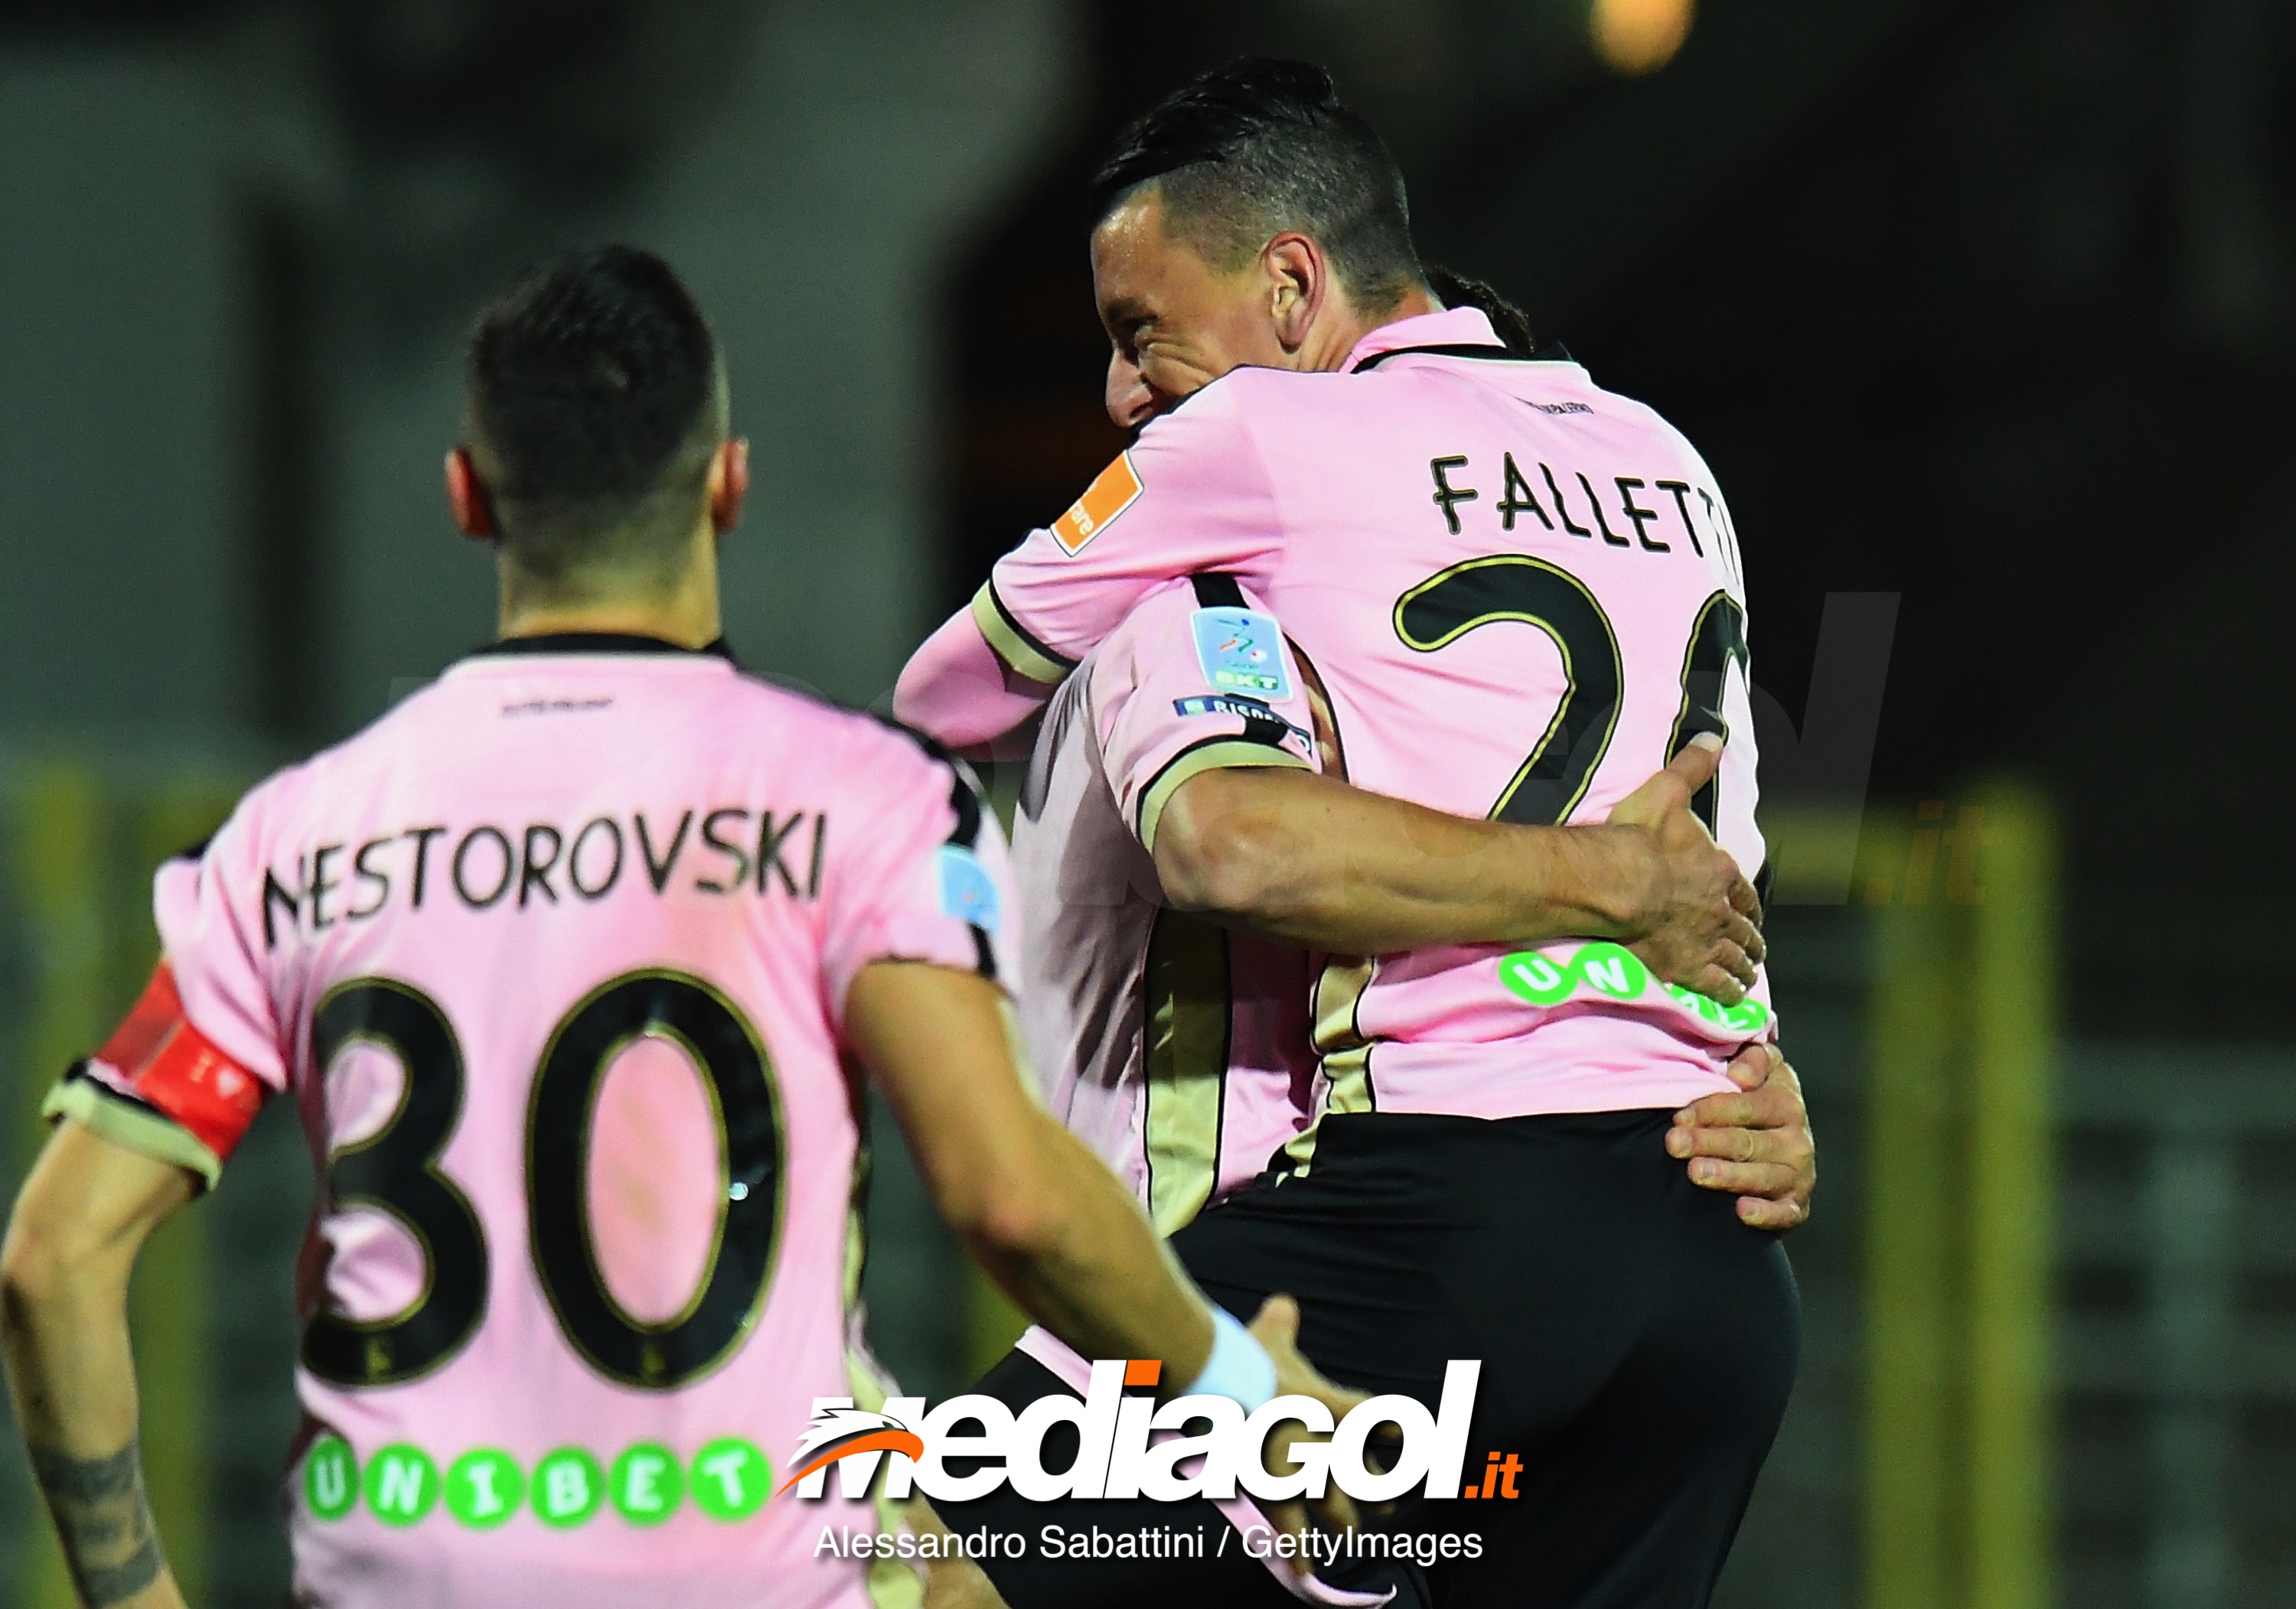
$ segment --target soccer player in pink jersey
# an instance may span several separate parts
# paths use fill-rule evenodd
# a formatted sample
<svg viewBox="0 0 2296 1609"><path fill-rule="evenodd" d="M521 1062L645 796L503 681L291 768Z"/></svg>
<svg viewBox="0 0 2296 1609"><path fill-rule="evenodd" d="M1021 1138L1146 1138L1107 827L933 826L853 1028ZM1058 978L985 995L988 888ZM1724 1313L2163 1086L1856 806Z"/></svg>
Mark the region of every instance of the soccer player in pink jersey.
<svg viewBox="0 0 2296 1609"><path fill-rule="evenodd" d="M1598 388L1576 363L1511 355L1479 311L1442 309L1423 285L1392 159L1314 68L1251 61L1203 78L1147 115L1100 176L1095 282L1119 366L1135 366L1163 410L1070 511L1001 561L983 593L911 663L896 706L949 740L996 738L1165 579L1222 570L1265 598L1332 711L1332 771L1362 787L1456 814L1539 826L1596 821L1702 733L1730 739L1696 813L1742 867L1759 867L1742 569L1726 511L1695 451L1648 408ZM1445 1357L1486 1360L1477 1429L1520 1507L1432 1513L1422 1521L1490 1533L1482 1559L1447 1571L1446 1602L1703 1603L1790 1391L1798 1340L1797 1303L1781 1247L1749 1225L1794 1221L1800 1201L1726 1203L1700 1192L1667 1153L1705 1147L1704 1134L1669 1135L1677 1109L1734 1093L1726 1069L1742 1045L1774 1035L1766 987L1688 990L1614 943L1459 943L1332 956L1316 984L1317 1118L1275 1181L1239 1192L1176 1235L1175 1247L1216 1296L1247 1308L1278 1273L1303 1296L1308 1351L1340 1376L1431 1401ZM1335 782L1283 768L1208 768L1168 793L1152 853L1172 903L1282 937L1300 901L1296 873L1335 818ZM1055 1598L990 1569L1015 1609ZM1793 1172L1789 1150L1741 1158ZM1206 676L1243 669L1209 649Z"/></svg>
<svg viewBox="0 0 2296 1609"><path fill-rule="evenodd" d="M1254 629L1264 610L1228 576L1201 576L1154 590L1055 693L1035 742L1014 823L1013 862L1022 914L1022 1017L1028 1050L1050 1107L1136 1188L1160 1232L1169 1234L1283 1160L1281 1149L1308 1125L1316 1099L1308 1000L1315 970L1307 951L1174 910L1161 899L1152 848L1165 803L1188 779L1211 768L1314 767L1329 733L1280 634L1267 632L1250 690L1221 690L1204 670L1198 629L1209 613L1225 641ZM1534 829L1453 820L1374 795L1349 793L1348 799L1389 829L1480 836L1484 851L1420 878L1406 898L1355 898L1344 930L1323 927L1335 913L1299 912L1292 938L1320 943L1409 944L1434 930L1458 939L1504 934L1524 940L1603 924L1597 907L1628 904L1644 885L1630 858L1598 853L1630 832L1567 829L1577 876L1552 877ZM1187 1593L1194 1564L1136 1560L1080 1563L1040 1561L1047 1588L1082 1602ZM1046 1391L1046 1373L1081 1396L1089 1366L1038 1328L981 1385L1019 1412ZM1692 881L1726 860L1686 815L1686 800L1712 774L1714 750L1694 746L1646 791L1669 797L1685 830L1661 839ZM1201 1504L1181 1515L1144 1500L1118 1514L1100 1504L1094 1521L1108 1531L1210 1531L1201 1546L1216 1553L1226 1524ZM1030 1519L1017 1498L948 1507L958 1523L1009 1533ZM1639 798L1619 813L1628 822L1667 814L1664 804ZM1699 909L1685 904L1681 944L1697 943ZM1377 1573L1348 1583L1353 1592L1407 1583ZM1239 1556L1230 1563L1261 1594L1271 1586ZM1245 1505L1228 1505L1242 1525L1260 1523Z"/></svg>
<svg viewBox="0 0 2296 1609"><path fill-rule="evenodd" d="M945 1215L1019 1303L1086 1355L1167 1360L1164 1385L1264 1402L1280 1384L1352 1404L1300 1362L1281 1303L1249 1334L1187 1285L1122 1187L1025 1094L1009 1044L1010 899L1002 840L960 768L905 733L742 675L718 644L716 543L737 516L748 478L713 338L681 284L652 256L612 248L551 264L491 306L472 338L466 445L448 460L449 491L463 528L497 543L502 635L358 735L255 788L213 840L157 874L162 965L128 1021L50 1096L59 1126L19 1199L0 1265L0 1332L19 1417L83 1601L151 1609L181 1603L143 1497L125 1290L145 1237L217 1177L266 1097L294 1099L324 1176L304 1266L308 1323L295 1384L306 1414L288 1491L298 1603L317 1605L863 1605L920 1601L914 1565L818 1548L825 1527L871 1533L898 1522L873 1503L775 1495L819 1398L882 1401L860 1324L861 1066L886 1090Z"/></svg>
<svg viewBox="0 0 2296 1609"><path fill-rule="evenodd" d="M1190 776L1219 765L1312 767L1316 755L1312 710L1283 643L1269 638L1258 687L1227 692L1210 687L1195 661L1191 630L1198 608L1225 606L1240 620L1254 612L1232 581L1210 576L1154 592L1054 697L1030 760L1013 822L1013 862L1023 927L1021 1016L1029 1057L1051 1109L1136 1189L1160 1234L1179 1229L1209 1203L1249 1182L1304 1125L1312 1103L1307 953L1174 910L1161 899L1150 853L1165 798Z"/></svg>

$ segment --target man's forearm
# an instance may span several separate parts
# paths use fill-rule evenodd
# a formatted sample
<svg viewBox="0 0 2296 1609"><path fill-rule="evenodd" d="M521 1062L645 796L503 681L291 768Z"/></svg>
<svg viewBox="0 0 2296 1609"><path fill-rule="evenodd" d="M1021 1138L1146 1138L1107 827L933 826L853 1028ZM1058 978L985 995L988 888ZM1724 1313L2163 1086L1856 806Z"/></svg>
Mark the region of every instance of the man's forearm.
<svg viewBox="0 0 2296 1609"><path fill-rule="evenodd" d="M977 976L922 963L882 962L865 968L849 992L845 1026L855 1051L884 1088L939 1211L962 1240L1020 1306L1088 1358L1161 1358L1183 1384L1200 1371L1211 1348L1211 1319L1160 1244L1136 1202L1086 1147L1029 1097L1018 1069L1019 1030L1010 1006L993 986Z"/></svg>
<svg viewBox="0 0 2296 1609"><path fill-rule="evenodd" d="M1079 1140L1048 1117L1043 1117L1033 1168L1058 1212L1034 1232L1011 1236L968 1235L973 1252L1016 1304L1086 1358L1157 1358L1167 1365L1163 1386L1168 1393L1182 1389L1201 1371L1213 1341L1209 1313L1185 1286L1168 1252L1155 1236L1133 1198Z"/></svg>
<svg viewBox="0 0 2296 1609"><path fill-rule="evenodd" d="M1644 835L1626 827L1529 828L1453 816L1304 772L1274 768L1208 771L1186 781L1164 809L1152 849L1168 900L1221 922L1301 947L1357 954L1384 953L1436 944L1485 943L1528 944L1558 937L1631 937L1635 903L1651 878L1654 856Z"/></svg>
<svg viewBox="0 0 2296 1609"><path fill-rule="evenodd" d="M0 1326L11 1388L34 1476L51 1514L70 1572L84 1603L96 1606L176 1602L148 1502L138 1448L136 1393L121 1279L78 1280L67 1276L36 1294L11 1282Z"/></svg>

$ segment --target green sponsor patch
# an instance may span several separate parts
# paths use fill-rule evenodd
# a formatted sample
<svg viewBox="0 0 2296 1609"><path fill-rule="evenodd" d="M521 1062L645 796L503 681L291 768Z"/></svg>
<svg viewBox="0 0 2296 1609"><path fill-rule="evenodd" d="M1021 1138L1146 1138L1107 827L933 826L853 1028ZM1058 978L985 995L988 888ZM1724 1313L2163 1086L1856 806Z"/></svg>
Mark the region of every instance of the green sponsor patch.
<svg viewBox="0 0 2296 1609"><path fill-rule="evenodd" d="M734 1436L710 1442L686 1462L667 1445L641 1442L624 1450L608 1470L595 1455L581 1447L562 1446L541 1458L529 1474L509 1451L492 1448L470 1449L455 1458L443 1475L430 1454L408 1443L393 1443L375 1451L364 1466L344 1439L329 1434L316 1441L305 1457L301 1482L308 1510L320 1521L340 1521L364 1501L379 1520L396 1527L413 1526L442 1503L455 1523L473 1531L491 1531L505 1524L525 1506L549 1527L566 1531L585 1524L609 1503L633 1527L653 1527L668 1519L688 1500L720 1522L739 1522L757 1513L771 1495L773 1469L769 1458L752 1442Z"/></svg>
<svg viewBox="0 0 2296 1609"><path fill-rule="evenodd" d="M584 1449L564 1446L545 1455L536 1466L530 1486L532 1506L537 1516L547 1525L567 1530L586 1522L596 1512L605 1495L604 1474L597 1459Z"/></svg>
<svg viewBox="0 0 2296 1609"><path fill-rule="evenodd" d="M445 1480L447 1505L452 1516L462 1524L473 1529L488 1530L505 1523L518 1510L525 1493L525 1478L516 1460L498 1450L480 1449L463 1453L449 1468Z"/></svg>
<svg viewBox="0 0 2296 1609"><path fill-rule="evenodd" d="M359 1472L356 1457L347 1442L330 1434L315 1441L307 1456L304 1469L304 1490L308 1508L317 1518L329 1521L340 1520L353 1510L360 1496Z"/></svg>
<svg viewBox="0 0 2296 1609"><path fill-rule="evenodd" d="M1606 941L1586 943L1568 955L1560 957L1533 950L1502 956L1497 965L1499 981L1510 992L1536 1006L1554 1006L1574 998L1583 990L1621 1001L1642 1000L1657 982L1645 965L1625 946ZM1748 1000L1728 1009L1711 999L1671 983L1656 986L1677 1006L1711 1025L1751 1035L1771 1022L1770 1010L1759 1001Z"/></svg>
<svg viewBox="0 0 2296 1609"><path fill-rule="evenodd" d="M1569 998L1576 987L1576 973L1567 961L1559 965L1554 959L1535 951L1506 955L1499 963L1500 980L1513 992L1533 1004L1544 1006L1557 1004Z"/></svg>
<svg viewBox="0 0 2296 1609"><path fill-rule="evenodd" d="M641 1443L626 1450L615 1461L610 1475L610 1497L618 1511L633 1525L651 1526L668 1518L682 1500L684 1481L678 1458L666 1448L654 1443Z"/></svg>
<svg viewBox="0 0 2296 1609"><path fill-rule="evenodd" d="M1587 985L1615 1000L1630 1001L1641 997L1652 981L1651 974L1641 960L1623 946L1606 941L1584 945L1573 959L1573 968Z"/></svg>
<svg viewBox="0 0 2296 1609"><path fill-rule="evenodd" d="M694 1457L690 1466L690 1483L695 1505L712 1518L725 1523L746 1519L762 1506L770 1491L771 1465L764 1453L749 1442L737 1438L722 1438L703 1447Z"/></svg>
<svg viewBox="0 0 2296 1609"><path fill-rule="evenodd" d="M369 1509L386 1524L410 1527L427 1515L439 1498L441 1483L435 1463L422 1449L398 1442L376 1450L367 1464L365 1475L365 1493Z"/></svg>
<svg viewBox="0 0 2296 1609"><path fill-rule="evenodd" d="M1710 998L1672 984L1661 985L1666 993L1679 1005L1710 1023L1719 1024L1723 1019L1723 1008Z"/></svg>

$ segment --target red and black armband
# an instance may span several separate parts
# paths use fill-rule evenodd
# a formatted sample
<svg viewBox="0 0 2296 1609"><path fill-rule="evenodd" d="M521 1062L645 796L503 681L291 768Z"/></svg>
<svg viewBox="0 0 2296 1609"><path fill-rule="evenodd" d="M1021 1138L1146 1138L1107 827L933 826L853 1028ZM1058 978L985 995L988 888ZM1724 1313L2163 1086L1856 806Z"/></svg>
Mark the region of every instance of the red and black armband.
<svg viewBox="0 0 2296 1609"><path fill-rule="evenodd" d="M171 968L163 960L140 999L100 1051L73 1065L49 1094L41 1109L50 1118L71 1117L119 1144L193 1171L211 1188L270 1092L262 1080L215 1046L185 1016Z"/></svg>

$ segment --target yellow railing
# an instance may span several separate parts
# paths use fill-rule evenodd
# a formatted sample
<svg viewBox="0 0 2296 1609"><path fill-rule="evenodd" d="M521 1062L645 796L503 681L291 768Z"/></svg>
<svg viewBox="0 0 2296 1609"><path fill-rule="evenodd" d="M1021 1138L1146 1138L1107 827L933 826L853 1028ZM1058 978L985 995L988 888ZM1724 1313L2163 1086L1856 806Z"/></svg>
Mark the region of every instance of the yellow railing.
<svg viewBox="0 0 2296 1609"><path fill-rule="evenodd" d="M1907 823L1877 810L1857 829L1846 816L1773 821L1784 874L1800 865L1807 880L1849 890L1850 903L1869 908L1875 937L1864 1167L1866 1337L1865 1596L1867 1609L2046 1609L2050 1598L2052 1125L2049 1092L2056 1044L2054 929L2055 838L2049 810L2033 793L2004 786L1955 806L1925 802Z"/></svg>
<svg viewBox="0 0 2296 1609"><path fill-rule="evenodd" d="M0 887L24 934L30 988L20 1042L8 1048L14 1075L7 1081L11 1172L20 1177L46 1136L36 1115L39 1098L64 1066L97 1045L141 987L157 955L149 908L149 873L166 855L201 839L224 819L237 791L228 775L196 769L149 772L94 762L43 759L0 768L0 811L5 811L8 864L0 869ZM204 1576L208 1506L201 1414L209 1375L203 1327L202 1215L194 1210L167 1227L140 1261L131 1295L139 1379L144 1456L154 1510L177 1575L196 1598ZM76 1602L45 1517L35 1518L32 1547L0 1567L0 1590L30 1609L70 1609Z"/></svg>

